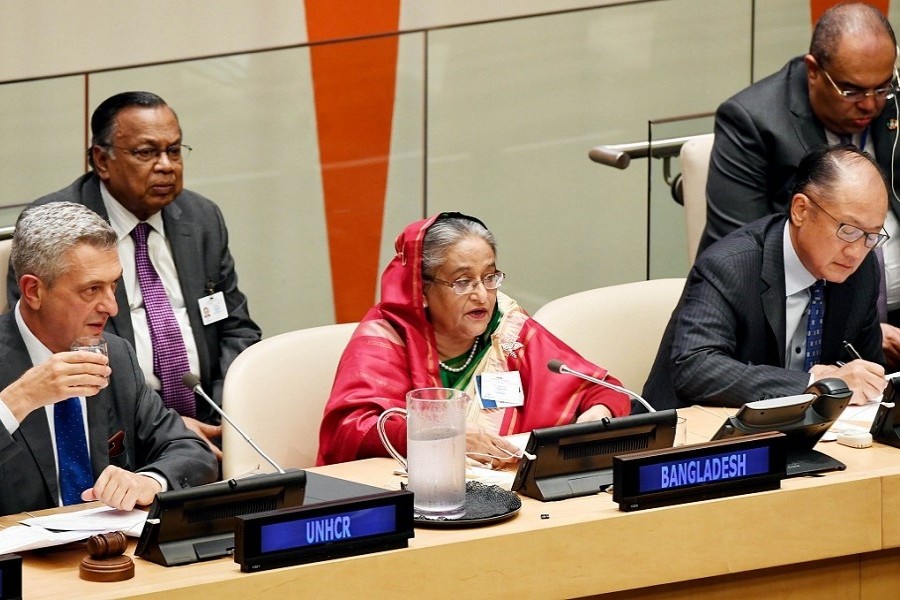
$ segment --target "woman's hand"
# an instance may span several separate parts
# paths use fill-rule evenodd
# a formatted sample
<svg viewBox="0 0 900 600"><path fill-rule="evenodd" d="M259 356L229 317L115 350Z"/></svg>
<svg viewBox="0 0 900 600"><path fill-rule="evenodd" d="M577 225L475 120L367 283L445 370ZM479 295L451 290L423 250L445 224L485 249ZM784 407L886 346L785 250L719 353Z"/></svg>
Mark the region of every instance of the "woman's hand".
<svg viewBox="0 0 900 600"><path fill-rule="evenodd" d="M601 404L593 406L577 417L576 422L577 423L596 421L606 418L614 418L608 407Z"/></svg>
<svg viewBox="0 0 900 600"><path fill-rule="evenodd" d="M499 436L479 430L469 430L466 434L466 456L473 459L487 467L494 469L500 469L507 465L517 463L519 459L520 449L510 442Z"/></svg>

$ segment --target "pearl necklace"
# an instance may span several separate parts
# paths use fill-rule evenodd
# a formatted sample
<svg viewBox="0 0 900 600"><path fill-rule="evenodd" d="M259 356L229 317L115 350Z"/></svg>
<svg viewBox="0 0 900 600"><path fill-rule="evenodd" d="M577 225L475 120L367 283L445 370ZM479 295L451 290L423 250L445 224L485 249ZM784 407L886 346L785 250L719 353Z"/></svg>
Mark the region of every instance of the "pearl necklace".
<svg viewBox="0 0 900 600"><path fill-rule="evenodd" d="M478 345L478 339L476 338L474 343L470 351L467 359L464 364L457 368L451 367L447 365L443 362L439 360L439 366L443 369L449 372L454 373L459 373L465 370L470 364L475 356Z"/></svg>

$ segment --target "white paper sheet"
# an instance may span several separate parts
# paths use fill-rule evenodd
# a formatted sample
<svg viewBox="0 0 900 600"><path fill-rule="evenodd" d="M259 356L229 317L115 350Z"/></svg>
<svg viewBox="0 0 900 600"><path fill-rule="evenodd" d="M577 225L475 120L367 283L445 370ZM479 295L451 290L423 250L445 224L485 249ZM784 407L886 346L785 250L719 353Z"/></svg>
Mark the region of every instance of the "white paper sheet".
<svg viewBox="0 0 900 600"><path fill-rule="evenodd" d="M128 536L139 537L148 513L142 510L121 511L106 507L96 507L80 511L28 518L22 521L22 525L16 525L0 529L0 554L30 550L61 545L86 539L93 535L114 531L122 531Z"/></svg>
<svg viewBox="0 0 900 600"><path fill-rule="evenodd" d="M4 554L60 545L84 539L93 535L82 531L52 532L40 527L33 527L21 525L8 527L0 530L0 554Z"/></svg>
<svg viewBox="0 0 900 600"><path fill-rule="evenodd" d="M127 533L136 527L138 537L148 514L144 511L137 509L129 511L122 511L106 507L97 507L80 511L55 514L39 517L34 517L21 521L25 525L39 526L46 529L60 531L83 531L90 532L89 535L99 532L122 531Z"/></svg>

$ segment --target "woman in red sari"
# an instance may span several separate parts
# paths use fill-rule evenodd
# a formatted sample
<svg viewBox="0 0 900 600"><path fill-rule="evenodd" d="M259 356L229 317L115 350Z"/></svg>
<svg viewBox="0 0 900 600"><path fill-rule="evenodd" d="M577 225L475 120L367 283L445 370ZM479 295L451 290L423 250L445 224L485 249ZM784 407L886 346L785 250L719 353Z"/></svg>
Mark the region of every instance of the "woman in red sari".
<svg viewBox="0 0 900 600"><path fill-rule="evenodd" d="M380 413L391 407L405 407L405 394L414 388L451 387L466 390L472 399L467 416L467 454L476 460L498 466L519 450L501 437L538 428L629 414L630 402L626 395L568 376L555 374L546 369L549 359L560 359L571 368L619 385L605 370L587 361L536 322L510 298L498 291L505 275L497 269L495 238L479 220L457 213L445 213L409 225L394 243L397 253L382 275L381 302L371 309L355 331L341 359L320 430L319 464L329 464L376 456L387 456L374 425ZM498 377L512 377L513 390L520 379L520 394L502 394L506 407L494 407L490 399ZM404 455L406 451L406 428L404 419L389 419L385 429L392 444Z"/></svg>

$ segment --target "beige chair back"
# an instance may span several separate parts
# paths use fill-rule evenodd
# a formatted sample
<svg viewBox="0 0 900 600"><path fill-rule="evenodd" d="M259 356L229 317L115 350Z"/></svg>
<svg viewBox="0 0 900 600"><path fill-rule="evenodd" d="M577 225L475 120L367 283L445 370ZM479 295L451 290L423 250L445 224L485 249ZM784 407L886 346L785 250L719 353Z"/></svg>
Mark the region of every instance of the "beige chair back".
<svg viewBox="0 0 900 600"><path fill-rule="evenodd" d="M684 287L685 279L673 278L637 282L594 289L566 296L547 303L533 315L536 320L587 359L605 368L627 388L639 394L649 374L666 326Z"/></svg>
<svg viewBox="0 0 900 600"><path fill-rule="evenodd" d="M223 410L274 460L284 469L314 467L318 449L319 429L325 404L330 394L338 362L358 323L349 323L318 327L285 333L261 341L242 352L229 368L223 387ZM265 473L275 471L229 424L223 422L223 474L226 479L248 473L258 468Z"/></svg>
<svg viewBox="0 0 900 600"><path fill-rule="evenodd" d="M689 264L693 264L696 257L697 249L705 227L707 206L706 197L706 188L709 166L709 162L714 138L713 134L698 135L687 142L682 146L680 154L682 175L682 188L685 213Z"/></svg>
<svg viewBox="0 0 900 600"><path fill-rule="evenodd" d="M10 308L7 298L7 278L9 267L9 261L12 243L12 239L0 239L0 314L7 312Z"/></svg>

